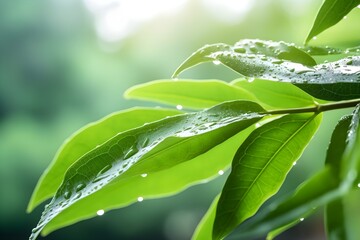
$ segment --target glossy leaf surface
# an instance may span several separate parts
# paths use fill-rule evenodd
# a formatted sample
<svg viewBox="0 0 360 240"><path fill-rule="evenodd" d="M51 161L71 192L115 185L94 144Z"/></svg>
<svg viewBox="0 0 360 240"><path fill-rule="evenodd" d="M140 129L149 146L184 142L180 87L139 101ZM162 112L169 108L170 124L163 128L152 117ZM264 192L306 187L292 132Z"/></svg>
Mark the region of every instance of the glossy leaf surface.
<svg viewBox="0 0 360 240"><path fill-rule="evenodd" d="M259 79L255 79L251 81L244 79L239 79L229 83L218 80L187 80L179 79L177 80L161 80L139 85L129 89L125 95L129 98L143 99L168 104L175 106L179 106L192 109L211 107L224 101L235 100L244 100L255 101L268 110L273 109L299 107L304 107L314 105L314 101L313 97L289 83L269 81Z"/></svg>
<svg viewBox="0 0 360 240"><path fill-rule="evenodd" d="M214 56L221 53L225 53L228 55L235 54L239 54L242 56L249 56L250 58L254 56L261 56L261 58L266 59L269 57L275 61L273 62L281 62L281 60L287 60L305 65L312 66L316 64L315 60L309 55L305 52L297 48L292 44L287 43L283 42L278 42L258 40L252 39L246 39L240 41L233 46L221 43L209 45L206 45L195 52L179 66L177 70L173 73L173 78L178 76L181 72L198 64L206 62L217 61L221 61Z"/></svg>
<svg viewBox="0 0 360 240"><path fill-rule="evenodd" d="M318 13L314 23L311 30L306 39L306 43L310 41L311 39L330 27L334 25L344 18L351 10L360 4L360 0L325 0L322 5Z"/></svg>
<svg viewBox="0 0 360 240"><path fill-rule="evenodd" d="M185 114L167 118L118 134L93 150L84 155L67 170L63 182L50 203L45 209L38 225L34 230L30 239L35 239L42 229L55 217L70 206L116 181L137 177L145 172L149 174L169 168L192 159L204 153L232 136L248 127L262 118L264 110L256 103L244 101L235 101L221 104L214 107L197 113Z"/></svg>
<svg viewBox="0 0 360 240"><path fill-rule="evenodd" d="M239 148L234 158L232 165L232 170L222 191L216 212L213 234L213 239L221 239L227 235L238 225L248 218L255 214L262 204L270 197L277 192L294 162L298 159L316 131L321 121L321 116L312 114L295 114L282 117L264 125L253 131L243 144Z"/></svg>
<svg viewBox="0 0 360 240"><path fill-rule="evenodd" d="M311 212L317 207L323 206L336 200L348 193L353 188L355 178L357 174L354 170L354 165L358 164L360 160L360 153L358 149L355 145L360 143L360 131L357 125L359 118L358 108L351 117L347 116L340 120L333 133L330 144L328 149L325 168L320 171L301 185L298 188L289 198L282 200L271 205L268 211L249 225L243 228L238 232L237 237L245 239L250 236L261 235L287 225L304 217ZM328 233L331 235L336 233Z"/></svg>
<svg viewBox="0 0 360 240"><path fill-rule="evenodd" d="M175 106L179 105L186 108L198 109L211 107L224 101L237 100L256 100L252 93L233 86L223 81L217 80L191 80L179 79L177 80L159 80L135 86L129 89L125 93L125 97L153 101L168 104Z"/></svg>
<svg viewBox="0 0 360 240"><path fill-rule="evenodd" d="M36 187L29 203L27 211L30 212L36 206L48 198L54 195L61 183L66 170L79 158L86 153L115 135L126 130L140 126L146 123L158 120L165 117L182 113L176 110L168 109L133 108L128 110L114 113L96 122L87 125L73 134L70 138L65 141L58 151L53 161L41 177Z"/></svg>
<svg viewBox="0 0 360 240"><path fill-rule="evenodd" d="M239 53L232 49L228 50L222 50L210 52L206 56L206 61L212 60L220 62L226 66L243 75L251 79L258 78L287 82L291 83L297 86L314 97L326 100L343 100L356 98L360 98L360 56L356 56L345 58L335 62L319 64L312 67L306 66L300 63L292 62L258 54ZM175 76L187 68L192 67L186 60L186 65L181 65L175 73ZM204 61L201 58L191 59L191 63L196 62L196 65Z"/></svg>

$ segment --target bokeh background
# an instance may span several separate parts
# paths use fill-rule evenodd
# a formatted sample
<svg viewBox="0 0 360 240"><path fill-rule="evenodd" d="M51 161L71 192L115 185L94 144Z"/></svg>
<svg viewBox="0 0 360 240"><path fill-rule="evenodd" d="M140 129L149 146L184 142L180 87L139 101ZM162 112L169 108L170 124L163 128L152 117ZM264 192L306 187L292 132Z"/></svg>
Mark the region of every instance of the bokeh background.
<svg viewBox="0 0 360 240"><path fill-rule="evenodd" d="M256 38L302 44L321 4L321 0L154 0L85 0L81 1L59 0L46 0L31 1L13 0L0 2L0 221L0 239L26 239L40 217L43 205L30 214L26 214L25 209L38 179L50 162L61 143L75 130L112 112L137 105L153 106L145 102L124 100L121 94L131 86L157 79L169 78L178 65L194 51L205 44L221 42L231 44L243 38ZM165 239L176 240L189 239L197 223L224 182L225 175L209 184L195 186L178 195L158 200L150 200L135 204L127 208L108 212L103 215L54 232L44 239ZM340 115L349 110L326 114L324 123L307 151L291 173L281 193L286 193L321 167L331 131ZM311 44L343 47L360 45L360 9L356 8L342 22L319 36ZM324 239L322 220L318 217L311 217L278 239ZM183 78L211 78L230 80L237 78L236 74L220 66L205 64L183 74ZM356 202L349 200L349 206L360 215Z"/></svg>

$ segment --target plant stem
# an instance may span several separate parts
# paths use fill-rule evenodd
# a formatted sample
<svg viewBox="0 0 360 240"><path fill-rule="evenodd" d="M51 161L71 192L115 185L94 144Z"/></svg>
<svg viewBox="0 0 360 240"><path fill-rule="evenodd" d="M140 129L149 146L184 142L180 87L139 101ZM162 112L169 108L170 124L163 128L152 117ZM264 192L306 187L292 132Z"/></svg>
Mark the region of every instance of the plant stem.
<svg viewBox="0 0 360 240"><path fill-rule="evenodd" d="M298 113L302 113L311 112L318 113L333 110L345 108L354 107L358 104L360 103L360 99L355 99L351 100L341 101L323 104L315 103L315 106L310 107L298 108L283 109L275 110L271 110L264 113L266 114L283 114Z"/></svg>

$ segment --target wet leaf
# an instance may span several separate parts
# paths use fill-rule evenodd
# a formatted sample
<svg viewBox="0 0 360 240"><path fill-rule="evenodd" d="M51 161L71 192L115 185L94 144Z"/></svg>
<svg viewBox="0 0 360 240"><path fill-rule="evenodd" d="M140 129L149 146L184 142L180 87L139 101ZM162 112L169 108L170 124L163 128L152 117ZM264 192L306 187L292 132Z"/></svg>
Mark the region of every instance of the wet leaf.
<svg viewBox="0 0 360 240"><path fill-rule="evenodd" d="M298 159L316 131L321 121L321 117L313 114L294 114L284 116L260 127L253 131L237 151L232 164L232 170L227 180L223 189L217 206L216 215L213 232L213 239L221 239L227 235L237 226L250 217L255 214L262 204L269 198L278 191L286 176L296 160Z"/></svg>
<svg viewBox="0 0 360 240"><path fill-rule="evenodd" d="M325 30L336 24L346 16L352 9L356 7L360 4L360 0L325 0L322 5L316 17L315 21L311 30L307 37L305 43L309 42L312 38L316 36Z"/></svg>
<svg viewBox="0 0 360 240"><path fill-rule="evenodd" d="M170 168L199 156L248 127L262 118L264 110L256 103L244 101L233 101L224 103L203 111L170 117L130 130L120 133L98 147L85 154L67 170L62 183L52 200L46 207L41 218L30 239L35 239L44 227L54 218L70 206L105 187L121 180L127 180L145 173L150 174Z"/></svg>
<svg viewBox="0 0 360 240"><path fill-rule="evenodd" d="M27 211L30 212L39 204L50 197L52 197L61 184L64 175L67 169L79 158L86 153L115 135L126 130L140 126L148 122L156 121L165 117L182 113L176 110L166 109L134 108L127 110L113 113L96 122L88 124L76 132L64 142L62 146L59 149L54 158L39 180L29 203Z"/></svg>

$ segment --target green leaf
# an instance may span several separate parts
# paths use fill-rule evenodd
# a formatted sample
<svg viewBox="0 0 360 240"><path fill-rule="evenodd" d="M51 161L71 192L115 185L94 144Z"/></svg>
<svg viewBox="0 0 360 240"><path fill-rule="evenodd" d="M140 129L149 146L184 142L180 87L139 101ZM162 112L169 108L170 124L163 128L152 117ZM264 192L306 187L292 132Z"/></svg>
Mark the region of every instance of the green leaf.
<svg viewBox="0 0 360 240"><path fill-rule="evenodd" d="M188 108L203 108L210 107L222 102L232 100L246 100L255 101L268 110L274 109L295 108L310 106L315 105L313 97L289 83L269 81L258 79L250 81L243 79L237 79L230 83L218 80L186 80L180 79L178 80L159 80L144 84L139 85L129 89L125 95L128 98L142 99L169 104L175 106L180 106Z"/></svg>
<svg viewBox="0 0 360 240"><path fill-rule="evenodd" d="M228 168L235 153L239 143L244 141L255 126L251 126L201 155L198 156L191 160L182 163L165 170L152 173L148 173L127 179L120 179L109 185L105 186L97 192L81 200L70 206L53 219L43 230L42 234L47 234L62 227L72 224L81 220L96 216L96 212L101 209L105 211L123 207L138 201L138 196L146 200L168 196L179 192L192 185L206 182L219 175Z"/></svg>
<svg viewBox="0 0 360 240"><path fill-rule="evenodd" d="M360 4L360 0L325 0L320 9L318 13L312 28L309 33L307 37L305 42L308 43L311 39L330 27L334 25L344 18L351 10Z"/></svg>
<svg viewBox="0 0 360 240"><path fill-rule="evenodd" d="M135 86L129 89L125 93L125 97L145 100L168 104L175 106L179 105L186 108L198 109L211 107L224 101L237 100L256 100L252 93L233 86L223 81L217 80L188 80L180 79L178 80L159 80Z"/></svg>
<svg viewBox="0 0 360 240"><path fill-rule="evenodd" d="M347 116L342 118L337 125L332 135L327 154L325 167L312 177L299 186L295 192L289 197L274 203L269 207L265 213L250 224L244 228L240 228L237 237L242 238L247 238L251 236L261 235L273 230L287 225L304 217L310 213L316 208L327 204L347 194L353 187L357 173L354 167L360 162L360 152L357 147L360 143L360 131L357 125L359 120L359 110L358 107L351 116Z"/></svg>
<svg viewBox="0 0 360 240"><path fill-rule="evenodd" d="M126 130L143 125L145 123L154 121L170 116L181 113L180 111L167 109L134 108L133 108L128 110L113 113L98 121L85 126L76 132L63 143L50 165L45 171L38 182L28 206L27 211L30 212L39 204L53 195L61 184L64 175L69 166L75 162L79 158L86 153L115 135Z"/></svg>
<svg viewBox="0 0 360 240"><path fill-rule="evenodd" d="M258 54L239 53L233 50L221 50L211 52L207 51L206 62L210 59L221 63L251 80L257 78L287 82L292 83L311 95L317 98L327 100L342 100L360 98L360 56L356 56L345 58L335 62L319 64L313 67L306 66L302 64L279 59ZM186 63L186 68L183 65L179 67L175 74L179 73L187 68L192 66ZM201 63L201 59L197 59L197 63Z"/></svg>
<svg viewBox="0 0 360 240"><path fill-rule="evenodd" d="M242 89L244 91L251 93L255 96L256 100L255 101L261 104L264 108L268 110L277 109L298 108L310 106L315 106L314 98L310 95L290 83L282 82L278 82L259 79L255 79L250 81L243 79L235 80L230 84Z"/></svg>
<svg viewBox="0 0 360 240"><path fill-rule="evenodd" d="M192 237L192 240L212 239L213 225L215 218L217 204L220 196L220 194L216 196L208 210L201 220L196 229Z"/></svg>
<svg viewBox="0 0 360 240"><path fill-rule="evenodd" d="M325 212L325 226L327 234L327 240L350 239L347 237L346 230L345 215L344 211L343 200L341 199L336 199L326 205Z"/></svg>
<svg viewBox="0 0 360 240"><path fill-rule="evenodd" d="M292 114L280 118L262 126L253 131L237 151L232 164L232 170L223 188L217 208L213 234L213 239L221 239L230 233L235 227L254 214L267 199L277 192L294 162L301 156L302 152L311 139L320 124L321 119L321 115L309 114Z"/></svg>
<svg viewBox="0 0 360 240"><path fill-rule="evenodd" d="M255 55L261 55L262 58L270 57L276 60L273 61L279 61L279 59L288 60L294 62L301 63L305 65L311 66L316 64L315 60L309 55L303 51L297 48L292 44L281 42L266 41L260 40L246 39L240 41L233 46L221 43L209 45L206 45L195 52L179 66L177 70L173 73L173 78L178 76L181 72L198 64L206 62L217 61L217 59L212 56L214 53L218 53L222 52L227 54L236 53L251 57Z"/></svg>
<svg viewBox="0 0 360 240"><path fill-rule="evenodd" d="M224 103L200 112L170 117L118 134L103 144L87 153L74 163L66 172L63 182L50 203L46 207L41 218L29 239L35 239L44 227L61 212L77 202L107 186L119 181L137 177L144 173L149 174L167 169L192 159L202 154L261 119L265 115L260 113L265 111L257 103L243 101L233 101Z"/></svg>

